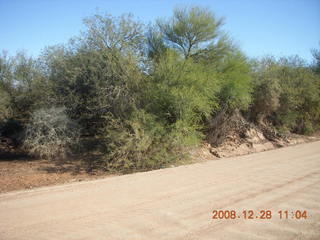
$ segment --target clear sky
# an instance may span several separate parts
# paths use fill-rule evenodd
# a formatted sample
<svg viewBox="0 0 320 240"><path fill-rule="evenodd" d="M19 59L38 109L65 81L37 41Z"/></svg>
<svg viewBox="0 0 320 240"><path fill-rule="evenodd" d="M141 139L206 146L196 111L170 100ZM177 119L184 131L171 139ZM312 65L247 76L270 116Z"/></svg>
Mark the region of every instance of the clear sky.
<svg viewBox="0 0 320 240"><path fill-rule="evenodd" d="M200 0L196 1L162 0L113 0L0 0L0 50L8 50L10 54L14 54L18 50L25 50L33 56L37 56L45 46L61 43L66 43L68 39L78 34L83 27L82 19L98 12L107 12L115 16L125 13L131 12L138 18L147 23L151 22L158 17L165 17L170 16L175 6L196 5L207 7L214 11L216 15L225 17L226 21L224 30L229 33L246 54L251 57L258 57L268 54L272 54L277 56L297 54L309 61L312 59L310 52L311 48L320 48L320 0Z"/></svg>

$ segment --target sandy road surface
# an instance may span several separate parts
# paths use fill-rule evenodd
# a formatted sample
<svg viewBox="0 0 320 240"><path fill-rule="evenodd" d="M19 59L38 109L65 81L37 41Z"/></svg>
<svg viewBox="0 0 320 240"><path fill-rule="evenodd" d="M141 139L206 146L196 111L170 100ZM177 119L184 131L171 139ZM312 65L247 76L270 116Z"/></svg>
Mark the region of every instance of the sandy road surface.
<svg viewBox="0 0 320 240"><path fill-rule="evenodd" d="M105 239L116 240L120 239L141 240L182 239L180 240L198 239L320 239L320 141L240 157L225 159L161 170L109 178L101 180L44 188L28 191L14 192L0 195L0 239L53 239L58 240L89 239ZM272 219L253 219L215 220L211 218L213 209L235 209L239 214L245 209L251 209L257 212L264 209L271 210L273 214ZM291 219L291 211L306 210L309 218L299 220ZM289 210L289 219L279 219L277 210Z"/></svg>

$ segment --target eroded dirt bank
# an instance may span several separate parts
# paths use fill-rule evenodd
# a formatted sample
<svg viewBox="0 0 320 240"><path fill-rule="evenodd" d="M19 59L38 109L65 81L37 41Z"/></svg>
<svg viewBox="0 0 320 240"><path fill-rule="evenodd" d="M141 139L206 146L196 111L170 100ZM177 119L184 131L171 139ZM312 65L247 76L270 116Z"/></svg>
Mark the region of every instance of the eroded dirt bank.
<svg viewBox="0 0 320 240"><path fill-rule="evenodd" d="M213 161L141 173L108 178L106 179L9 193L0 195L0 239L108 239L112 240L123 239L137 240L150 239L270 239L320 239L320 141L243 156L229 158L222 161ZM253 210L256 214L261 210L272 210L272 218L268 219L212 219L212 210L234 210L240 213L244 210ZM307 219L292 219L290 212L307 211ZM278 210L289 211L289 219L279 219Z"/></svg>

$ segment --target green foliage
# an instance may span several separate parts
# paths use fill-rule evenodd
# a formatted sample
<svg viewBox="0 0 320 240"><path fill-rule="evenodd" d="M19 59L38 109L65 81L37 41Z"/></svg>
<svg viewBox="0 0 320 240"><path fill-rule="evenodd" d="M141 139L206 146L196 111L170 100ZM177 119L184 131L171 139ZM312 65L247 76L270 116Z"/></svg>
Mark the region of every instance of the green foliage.
<svg viewBox="0 0 320 240"><path fill-rule="evenodd" d="M255 62L254 65L255 65L254 70L252 74L253 78L254 91L253 96L254 100L252 106L252 113L254 118L257 122L261 122L263 120L267 117L272 115L280 106L279 100L281 92L280 82L277 76L278 67L274 59L270 57L266 57L259 62Z"/></svg>
<svg viewBox="0 0 320 240"><path fill-rule="evenodd" d="M155 61L159 61L158 60L162 55L166 53L166 52L169 48L165 45L162 33L161 34L160 30L155 27L154 28L150 28L147 34L147 54L149 58Z"/></svg>
<svg viewBox="0 0 320 240"><path fill-rule="evenodd" d="M220 106L227 107L229 111L234 109L247 110L251 102L251 98L252 88L250 72L251 70L247 60L244 55L240 52L236 52L236 54L232 54L228 55L220 65L219 72L219 76L221 88L220 93L219 91Z"/></svg>
<svg viewBox="0 0 320 240"><path fill-rule="evenodd" d="M158 122L153 115L145 113L144 111L135 111L130 119L124 121L117 119L110 115L106 117L109 124L103 129L103 133L107 153L103 159L102 166L108 170L113 171L118 171L127 172L139 170L156 169L162 167L171 162L176 158L172 148L172 140L167 134L165 127Z"/></svg>
<svg viewBox="0 0 320 240"><path fill-rule="evenodd" d="M96 14L92 17L84 19L84 22L88 30L83 34L83 39L88 48L99 50L104 50L106 49L114 51L115 50L119 51L125 55L134 53L140 55L142 50L145 39L143 32L143 24L138 21L134 19L132 14L124 14L119 17L114 17L108 14L100 15L102 14Z"/></svg>
<svg viewBox="0 0 320 240"><path fill-rule="evenodd" d="M15 65L13 73L14 82L13 93L13 103L17 113L24 117L28 117L34 110L43 106L47 98L48 89L46 85L46 80L43 74L37 61L30 57L28 57L25 53L21 52L16 55L15 59Z"/></svg>
<svg viewBox="0 0 320 240"><path fill-rule="evenodd" d="M175 52L167 51L159 60L154 72L145 81L146 87L140 96L142 104L146 110L137 110L133 112L129 120L115 119L113 115L108 117L108 123L105 129L106 143L106 147L109 151L105 160L108 169L115 169L125 171L140 169L153 169L161 167L179 157L178 149L187 146L198 144L203 136L200 131L203 123L217 103L214 94L217 80L214 77L214 72L210 72L204 69L202 65L195 63L190 59L186 60L179 57Z"/></svg>
<svg viewBox="0 0 320 240"><path fill-rule="evenodd" d="M149 37L149 55L153 58L155 57L158 65L157 68L162 64L158 62L161 55L166 55L168 51L175 51L179 54L183 55L186 60L192 59L193 63L197 63L198 70L195 75L210 75L211 79L216 78L214 88L211 81L205 83L198 79L194 79L193 84L198 84L203 86L211 94L211 98L215 96L220 99L220 105L229 108L230 110L238 108L243 109L247 109L251 100L251 85L250 68L244 55L235 47L227 36L220 29L223 23L222 19L217 19L211 11L207 9L199 7L193 7L189 8L175 8L173 17L168 20L157 20L157 26L150 30ZM215 109L211 107L208 112L212 113ZM185 68L190 68L187 63ZM205 98L209 95L204 94ZM210 106L210 100L207 105Z"/></svg>
<svg viewBox="0 0 320 240"><path fill-rule="evenodd" d="M212 110L216 105L216 101L214 96L217 83L214 72L204 68L202 65L195 63L190 59L186 60L182 59L176 54L173 52L167 52L160 60L150 78L149 87L148 92L149 92L147 108L153 113L158 115L163 120L169 123L174 123L179 120L183 120L198 123L205 117L209 116Z"/></svg>
<svg viewBox="0 0 320 240"><path fill-rule="evenodd" d="M11 105L11 100L10 96L7 92L0 88L0 122L6 120L4 119L8 119L12 114Z"/></svg>
<svg viewBox="0 0 320 240"><path fill-rule="evenodd" d="M315 73L320 74L320 49L312 49L312 53L314 60L312 68L313 69ZM320 43L319 44L320 46Z"/></svg>
<svg viewBox="0 0 320 240"><path fill-rule="evenodd" d="M155 115L159 121L163 123L171 129L176 136L176 140L183 146L195 144L199 143L202 136L201 131L204 127L203 124L210 115L214 109L218 108L218 104L215 94L217 90L217 79L214 71L206 69L203 65L196 63L190 58L186 60L182 58L174 52L169 51L161 57L154 71L150 77L146 96L147 102L146 107L147 111Z"/></svg>
<svg viewBox="0 0 320 240"><path fill-rule="evenodd" d="M158 20L157 23L160 31L163 35L164 40L167 45L172 48L176 48L178 50L187 58L198 51L200 47L203 48L208 45L214 43L218 39L219 33L219 29L223 23L222 19L216 19L213 13L209 10L204 8L198 7L192 7L190 8L175 8L172 19L166 20Z"/></svg>
<svg viewBox="0 0 320 240"><path fill-rule="evenodd" d="M297 133L311 133L319 127L320 117L320 96L319 77L313 73L311 68L307 67L303 60L296 56L288 58L282 58L278 60L271 58L264 59L258 63L254 76L255 80L254 103L252 109L255 117L259 116L260 121L268 118L280 129L288 131L293 131Z"/></svg>
<svg viewBox="0 0 320 240"><path fill-rule="evenodd" d="M8 55L7 53L3 51L0 56L0 86L3 90L8 91L13 83L13 72L14 62L12 57L8 57Z"/></svg>
<svg viewBox="0 0 320 240"><path fill-rule="evenodd" d="M41 71L40 67L37 61L29 57L23 52L18 52L16 56L9 58L5 56L0 58L0 89L1 93L6 95L4 102L5 101L10 102L10 108L12 113L12 117L20 119L24 119L28 118L32 111L42 105L49 89L46 88L46 80L43 75Z"/></svg>
<svg viewBox="0 0 320 240"><path fill-rule="evenodd" d="M12 115L12 100L9 92L12 82L12 61L7 55L4 51L0 56L0 122L1 122L8 118Z"/></svg>
<svg viewBox="0 0 320 240"><path fill-rule="evenodd" d="M67 107L67 112L72 119L77 119L82 126L87 135L97 134L99 130L104 124L103 116L109 112L119 118L128 118L135 103L135 90L138 86L141 77L141 73L138 67L139 61L138 50L143 41L143 36L141 32L141 24L133 20L131 15L124 15L119 18L114 18L109 15L96 15L85 20L87 31L83 33L79 39L74 40L66 47L58 46L48 49L44 52L42 57L43 61L47 66L47 71L50 87L53 90L51 98L55 105L63 105Z"/></svg>
<svg viewBox="0 0 320 240"><path fill-rule="evenodd" d="M319 127L320 120L319 116L320 112L320 96L319 79L310 69L305 66L303 61L297 57L293 57L295 58L281 59L280 58L281 70L280 74L281 80L280 84L283 90L280 99L279 118L280 122L284 122L284 125L295 132L308 134L313 132L317 128Z"/></svg>

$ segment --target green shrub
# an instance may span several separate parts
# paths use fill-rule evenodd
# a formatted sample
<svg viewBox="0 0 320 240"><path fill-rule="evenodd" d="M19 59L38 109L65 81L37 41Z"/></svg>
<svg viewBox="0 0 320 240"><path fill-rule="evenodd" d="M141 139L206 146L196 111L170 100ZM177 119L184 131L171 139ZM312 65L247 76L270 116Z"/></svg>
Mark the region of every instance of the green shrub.
<svg viewBox="0 0 320 240"><path fill-rule="evenodd" d="M254 63L254 68L252 73L253 83L253 102L251 107L252 117L256 122L260 123L270 116L279 108L280 104L280 95L282 90L280 84L280 80L277 74L279 66L276 64L275 59L269 57L265 57L260 61Z"/></svg>
<svg viewBox="0 0 320 240"><path fill-rule="evenodd" d="M252 79L250 73L251 69L245 56L239 51L234 51L236 53L228 54L220 65L218 69L218 75L220 87L220 90L218 94L220 102L220 106L223 108L224 106L228 108L229 111L232 111L236 109L244 110L248 109L251 102L252 86Z"/></svg>
<svg viewBox="0 0 320 240"><path fill-rule="evenodd" d="M97 164L110 171L130 172L140 170L147 170L160 168L165 166L176 159L178 153L174 151L173 140L166 128L155 119L155 116L148 114L143 111L136 111L130 120L123 121L110 115L107 118L108 124L103 131L104 141L106 149L105 157Z"/></svg>
<svg viewBox="0 0 320 240"><path fill-rule="evenodd" d="M1 89L1 86L0 89L0 121L4 121L4 120L9 118L12 114L11 101L11 99L8 93Z"/></svg>
<svg viewBox="0 0 320 240"><path fill-rule="evenodd" d="M256 119L258 118L262 121L270 121L279 129L283 132L293 132L303 134L310 134L320 127L320 90L319 77L307 66L303 60L296 56L293 57L276 59L272 58L264 59L258 63L254 76L254 103L251 109Z"/></svg>
<svg viewBox="0 0 320 240"><path fill-rule="evenodd" d="M175 52L168 51L160 60L150 78L146 99L148 99L146 107L150 112L156 115L160 119L168 124L172 124L178 121L184 121L197 125L205 118L209 116L212 111L217 105L215 94L217 90L217 79L214 71L206 68L200 64L194 63L192 59L182 59Z"/></svg>

